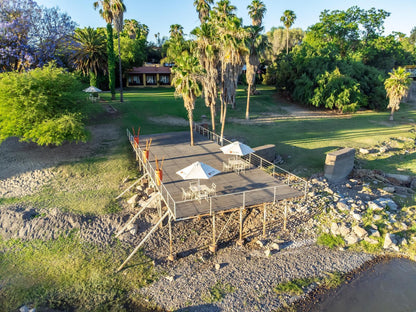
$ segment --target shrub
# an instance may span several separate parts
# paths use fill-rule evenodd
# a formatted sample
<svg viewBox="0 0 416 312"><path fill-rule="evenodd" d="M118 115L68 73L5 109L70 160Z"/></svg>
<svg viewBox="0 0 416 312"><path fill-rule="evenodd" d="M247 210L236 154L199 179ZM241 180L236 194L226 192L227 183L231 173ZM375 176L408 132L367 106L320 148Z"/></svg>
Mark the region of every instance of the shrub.
<svg viewBox="0 0 416 312"><path fill-rule="evenodd" d="M317 240L318 245L322 245L332 248L340 246L343 246L345 243L342 237L338 235L336 236L329 234L325 234L327 233L320 235Z"/></svg>
<svg viewBox="0 0 416 312"><path fill-rule="evenodd" d="M60 145L66 141L85 141L88 137L84 124L88 107L88 102L82 90L82 85L73 74L67 72L63 69L52 64L47 66L23 73L12 72L0 74L0 143L9 137L14 136L18 137L23 141L32 141L40 145Z"/></svg>

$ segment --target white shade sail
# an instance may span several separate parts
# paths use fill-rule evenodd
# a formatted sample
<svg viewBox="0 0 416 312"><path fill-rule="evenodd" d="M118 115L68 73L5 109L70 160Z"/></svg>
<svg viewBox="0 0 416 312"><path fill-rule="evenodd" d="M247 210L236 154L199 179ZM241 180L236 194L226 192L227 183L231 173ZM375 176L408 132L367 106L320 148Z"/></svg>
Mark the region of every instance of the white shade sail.
<svg viewBox="0 0 416 312"><path fill-rule="evenodd" d="M238 141L232 143L227 145L220 148L223 153L226 154L232 155L243 156L255 152L254 150L245 144L242 143Z"/></svg>
<svg viewBox="0 0 416 312"><path fill-rule="evenodd" d="M176 172L181 177L186 180L191 179L208 179L217 174L221 172L220 171L204 163L198 161Z"/></svg>

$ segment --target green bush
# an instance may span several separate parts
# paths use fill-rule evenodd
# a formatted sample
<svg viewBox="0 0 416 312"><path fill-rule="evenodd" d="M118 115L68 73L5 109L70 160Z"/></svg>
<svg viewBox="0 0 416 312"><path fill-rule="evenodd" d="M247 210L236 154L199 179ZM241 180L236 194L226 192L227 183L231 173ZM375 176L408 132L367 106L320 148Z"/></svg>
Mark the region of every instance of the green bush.
<svg viewBox="0 0 416 312"><path fill-rule="evenodd" d="M53 64L24 73L11 72L0 74L0 143L9 137L14 136L18 137L23 141L33 141L40 145L60 145L66 141L86 141L88 137L84 124L88 109L88 102L85 95L82 91L82 85L73 74L67 72L63 69Z"/></svg>
<svg viewBox="0 0 416 312"><path fill-rule="evenodd" d="M317 242L320 245L322 245L332 248L345 245L345 243L342 237L338 235L336 236L329 234L324 233L318 237Z"/></svg>

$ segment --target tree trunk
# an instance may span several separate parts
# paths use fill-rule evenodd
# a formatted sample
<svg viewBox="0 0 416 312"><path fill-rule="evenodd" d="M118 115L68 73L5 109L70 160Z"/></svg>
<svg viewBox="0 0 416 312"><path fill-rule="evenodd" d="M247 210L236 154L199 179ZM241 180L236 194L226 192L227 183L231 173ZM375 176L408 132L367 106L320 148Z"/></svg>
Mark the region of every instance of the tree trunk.
<svg viewBox="0 0 416 312"><path fill-rule="evenodd" d="M112 24L110 23L108 24L107 25L107 45L108 69L109 83L109 87L111 94L111 99L115 101L115 61L114 50L113 31Z"/></svg>
<svg viewBox="0 0 416 312"><path fill-rule="evenodd" d="M288 27L286 28L287 32L287 36L286 40L287 42L286 47L287 53L288 55L288 51L289 37L289 28Z"/></svg>
<svg viewBox="0 0 416 312"><path fill-rule="evenodd" d="M212 132L216 133L215 132L215 105L210 105L211 116L212 128Z"/></svg>
<svg viewBox="0 0 416 312"><path fill-rule="evenodd" d="M122 75L122 71L121 56L120 39L120 31L118 34L118 44L119 62L119 71L120 71L119 75L120 81L120 102L123 102L123 92Z"/></svg>
<svg viewBox="0 0 416 312"><path fill-rule="evenodd" d="M92 71L91 70L89 74L90 78L90 86L98 87L97 86L97 75Z"/></svg>
<svg viewBox="0 0 416 312"><path fill-rule="evenodd" d="M188 115L190 130L190 135L191 141L190 145L193 146L194 146L193 128L193 113L192 109L188 109Z"/></svg>
<svg viewBox="0 0 416 312"><path fill-rule="evenodd" d="M249 109L250 101L251 87L251 83L248 84L247 100L246 113L246 117L245 115L246 120L249 120Z"/></svg>
<svg viewBox="0 0 416 312"><path fill-rule="evenodd" d="M391 110L391 112L389 120L392 121L394 120L393 114L394 116L394 111L395 111L393 107Z"/></svg>
<svg viewBox="0 0 416 312"><path fill-rule="evenodd" d="M221 133L220 138L221 144L223 141L224 130L226 115L227 109L227 105L226 102L223 106L224 111L222 115L223 115L222 123L221 128Z"/></svg>

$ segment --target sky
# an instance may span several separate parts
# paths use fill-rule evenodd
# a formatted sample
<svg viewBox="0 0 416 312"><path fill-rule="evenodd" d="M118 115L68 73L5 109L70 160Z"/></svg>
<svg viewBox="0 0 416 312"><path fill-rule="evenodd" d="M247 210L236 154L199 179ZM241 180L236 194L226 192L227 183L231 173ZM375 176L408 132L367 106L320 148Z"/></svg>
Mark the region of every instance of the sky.
<svg viewBox="0 0 416 312"><path fill-rule="evenodd" d="M358 6L363 9L369 9L373 7L386 10L392 14L385 21L385 35L391 34L394 30L409 35L412 28L416 26L416 0L292 0L288 1L276 0L263 0L267 10L263 21L266 32L273 27L283 26L279 19L285 10L291 10L295 12L297 19L292 27L301 28L305 30L310 26L318 22L320 13L324 10L345 10L353 6ZM179 24L183 26L186 34L199 25L199 20L193 4L194 0L124 0L127 10L125 14L125 19L135 19L141 23L146 25L151 29L147 40L155 41L154 34L159 33L161 37L168 36L170 24ZM93 8L93 0L34 0L40 5L48 7L58 7L69 15L81 27L105 27L105 22ZM247 11L247 7L252 0L231 0L231 4L237 7L237 16L243 18L243 22L246 26L251 23Z"/></svg>

